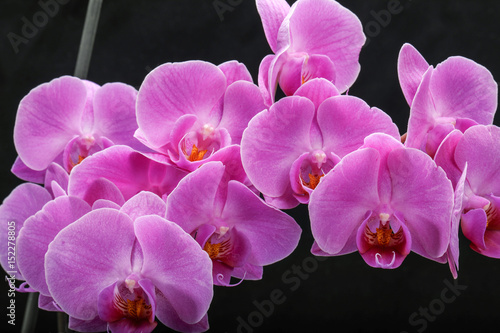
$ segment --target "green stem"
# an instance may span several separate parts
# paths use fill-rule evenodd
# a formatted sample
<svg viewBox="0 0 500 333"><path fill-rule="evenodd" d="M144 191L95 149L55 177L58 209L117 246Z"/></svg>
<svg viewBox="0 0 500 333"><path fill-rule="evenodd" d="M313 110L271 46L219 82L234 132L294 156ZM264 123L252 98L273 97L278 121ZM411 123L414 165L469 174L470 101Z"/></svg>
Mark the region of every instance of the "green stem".
<svg viewBox="0 0 500 333"><path fill-rule="evenodd" d="M87 77L88 71L94 43L102 2L102 0L89 0L83 31L78 53L75 71L75 76L84 79Z"/></svg>
<svg viewBox="0 0 500 333"><path fill-rule="evenodd" d="M34 333L35 331L38 314L38 293L33 292L29 293L24 315L23 320L22 328L21 329L21 333Z"/></svg>

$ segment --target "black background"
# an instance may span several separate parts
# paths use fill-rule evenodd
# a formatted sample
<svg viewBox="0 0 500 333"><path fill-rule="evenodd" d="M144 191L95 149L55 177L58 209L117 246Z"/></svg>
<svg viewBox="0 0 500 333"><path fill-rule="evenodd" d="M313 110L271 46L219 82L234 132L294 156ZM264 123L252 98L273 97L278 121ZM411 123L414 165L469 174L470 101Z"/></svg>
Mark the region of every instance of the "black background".
<svg viewBox="0 0 500 333"><path fill-rule="evenodd" d="M241 321L254 324L238 331L248 332L500 332L500 261L480 255L469 249L467 240L461 236L460 272L457 284L464 286L458 296L444 289L454 281L447 266L430 261L411 253L397 270L374 269L366 265L358 253L318 262L309 252L312 241L306 207L302 206L289 212L303 228L303 234L297 250L285 260L265 268L263 281L246 281L234 288L217 287L209 313L210 332L237 332ZM256 81L260 59L270 53L253 0L219 0L232 8L218 16L213 0L189 0L121 1L104 0L88 79L100 84L117 81L124 82L138 88L148 71L163 63L199 59L217 64L234 59L246 64ZM360 55L361 73L349 93L359 97L390 114L404 134L409 109L400 90L396 67L399 50L405 41L411 43L434 65L453 55L461 55L472 59L488 68L496 80L500 80L500 1L400 1L403 10L375 29L375 14L387 8L387 1L352 1L342 0L341 4L353 11L360 19L364 27L370 26L370 43L363 48ZM31 22L42 9L38 1L0 0L0 112L1 198L5 198L20 181L9 172L16 155L12 138L13 126L18 103L32 88L59 76L73 74L86 10L87 1L69 0L25 43L20 44L16 53L7 36L10 31L22 37L23 17ZM37 332L56 332L56 314L40 311ZM1 297L0 328L13 329L7 322L7 282L0 290ZM259 315L255 303L268 304L274 289L282 291L279 304ZM26 295L16 293L16 333L20 330ZM420 321L412 326L409 320L413 313L430 306L431 321L420 316L413 318ZM440 301L442 295L455 298L447 304ZM159 325L157 332L169 330ZM301 266L301 273L293 270ZM498 114L494 123L499 124Z"/></svg>

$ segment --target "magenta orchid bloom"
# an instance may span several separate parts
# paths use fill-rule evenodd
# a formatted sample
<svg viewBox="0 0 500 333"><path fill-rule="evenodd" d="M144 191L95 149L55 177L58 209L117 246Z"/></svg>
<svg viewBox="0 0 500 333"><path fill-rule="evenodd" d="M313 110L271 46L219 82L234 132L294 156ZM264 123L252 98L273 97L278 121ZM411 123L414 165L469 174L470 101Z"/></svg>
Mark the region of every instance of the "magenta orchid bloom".
<svg viewBox="0 0 500 333"><path fill-rule="evenodd" d="M400 52L398 62L398 73L401 86L404 95L411 108L407 134L406 145L426 152L432 157L447 134L456 129L463 132L471 126L478 124L488 125L492 124L497 105L498 88L490 72L484 67L467 58L457 56L448 58L433 69L412 45L405 43Z"/></svg>
<svg viewBox="0 0 500 333"><path fill-rule="evenodd" d="M461 215L461 225L463 234L471 241L471 248L479 253L491 257L500 258L500 184L498 180L500 176L500 128L492 125L477 125L469 128L463 133L456 130L450 133L443 142L435 157L436 163L443 168L454 185L459 183L459 178L466 168L466 176Z"/></svg>
<svg viewBox="0 0 500 333"><path fill-rule="evenodd" d="M216 285L228 286L232 276L242 279L260 279L262 275L262 267L280 260L289 255L296 247L300 238L301 230L292 217L283 212L268 205L247 187L239 182L227 179L225 167L221 162L212 162L206 164L183 179L178 186L167 198L167 219L173 221L178 224L198 242L199 246L207 252L213 263L213 280Z"/></svg>
<svg viewBox="0 0 500 333"><path fill-rule="evenodd" d="M442 262L449 245L454 197L452 185L441 168L437 167L429 156L418 150L404 147L399 141L385 134L376 133L366 137L363 147L345 156L322 180L312 194L309 206L311 228L315 241L312 250L314 254L328 256L345 254L358 251L369 266L384 268L397 268L411 251L430 259Z"/></svg>
<svg viewBox="0 0 500 333"><path fill-rule="evenodd" d="M366 39L363 33L362 25L356 15L333 0L297 0L291 8L285 0L257 0L256 2L268 43L275 54L266 56L262 61L259 70L259 84L266 98L266 103L270 106L274 101L275 91L278 83L285 94L290 96L304 83L313 78L324 78L333 83L340 92L346 91L354 82L359 74L360 68L358 60L360 51Z"/></svg>
<svg viewBox="0 0 500 333"><path fill-rule="evenodd" d="M389 116L379 109L370 107L362 100L353 96L340 96L334 85L324 79L313 79L302 86L296 91L295 96L286 97L273 104L269 110L262 111L251 120L243 135L242 144L242 162L250 180L258 190L262 192L268 202L281 209L293 208L300 203L307 204L310 196L322 177L338 163L342 157L360 147L367 135L377 132L387 133L395 138L400 138L398 129Z"/></svg>
<svg viewBox="0 0 500 333"><path fill-rule="evenodd" d="M105 208L93 210L60 230L48 247L44 262L47 288L50 294L60 308L71 316L70 324L80 329L101 331L108 329L115 332L151 332L157 325L155 317L173 329L188 332L200 332L208 329L207 311L213 295L212 278L212 264L206 252L202 251L196 241L175 224L161 217L165 212L165 203L153 193L142 192L125 203L121 209Z"/></svg>
<svg viewBox="0 0 500 333"><path fill-rule="evenodd" d="M109 83L101 87L92 82L68 76L64 76L38 86L25 96L19 105L14 130L14 141L19 157L12 170L18 177L31 181L43 183L44 171L53 162L57 162L68 172L85 158L93 153L115 144L125 144L137 148L142 146L133 136L137 126L135 115L136 90L132 87L121 83Z"/></svg>
<svg viewBox="0 0 500 333"><path fill-rule="evenodd" d="M136 136L150 148L169 157L172 163L185 170L192 171L207 161L224 159L226 149L240 143L242 133L250 119L265 108L259 88L251 82L250 75L244 66L234 61L225 63L218 67L208 62L196 61L189 61L180 63L167 63L156 68L146 77L139 91L137 106L137 120L139 127Z"/></svg>

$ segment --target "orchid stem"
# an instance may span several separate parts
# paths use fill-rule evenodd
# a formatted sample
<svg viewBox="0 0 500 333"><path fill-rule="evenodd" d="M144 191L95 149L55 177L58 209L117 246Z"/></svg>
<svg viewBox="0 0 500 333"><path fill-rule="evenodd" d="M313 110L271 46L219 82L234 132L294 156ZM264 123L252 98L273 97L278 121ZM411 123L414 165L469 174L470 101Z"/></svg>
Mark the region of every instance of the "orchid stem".
<svg viewBox="0 0 500 333"><path fill-rule="evenodd" d="M25 309L21 331L21 333L31 333L35 332L38 314L38 293L33 292L28 294L28 298Z"/></svg>
<svg viewBox="0 0 500 333"><path fill-rule="evenodd" d="M98 23L99 19L102 2L102 0L89 0L81 41L80 43L74 75L84 80L87 76L90 62Z"/></svg>
<svg viewBox="0 0 500 333"><path fill-rule="evenodd" d="M62 312L58 312L57 315L57 332L60 333L66 333L70 332L68 328L68 316L66 313Z"/></svg>

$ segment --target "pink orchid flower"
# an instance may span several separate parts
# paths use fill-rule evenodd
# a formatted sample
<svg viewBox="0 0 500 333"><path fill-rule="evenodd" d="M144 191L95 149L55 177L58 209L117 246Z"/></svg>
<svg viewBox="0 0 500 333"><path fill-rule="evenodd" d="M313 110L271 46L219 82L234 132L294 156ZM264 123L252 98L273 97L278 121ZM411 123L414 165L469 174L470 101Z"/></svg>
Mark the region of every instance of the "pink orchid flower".
<svg viewBox="0 0 500 333"><path fill-rule="evenodd" d="M362 100L353 96L340 96L334 85L325 79L313 79L302 86L295 92L295 96L286 97L273 104L269 110L262 111L252 119L244 132L241 146L243 166L250 180L257 189L262 192L268 202L281 209L293 208L300 203L307 204L310 196L322 177L338 163L342 157L360 147L367 135L377 132L387 133L395 138L400 137L396 126L388 115L378 108L371 108Z"/></svg>
<svg viewBox="0 0 500 333"><path fill-rule="evenodd" d="M452 185L443 170L437 166L429 156L418 150L404 147L401 142L385 134L376 133L366 137L363 147L345 156L322 180L312 194L309 206L311 228L315 241L312 250L315 255L334 256L359 251L366 263L373 267L398 268L410 251L430 259L442 262L450 242L452 211L454 207L454 195Z"/></svg>
<svg viewBox="0 0 500 333"><path fill-rule="evenodd" d="M492 124L497 105L498 87L490 72L484 67L467 58L457 56L449 58L434 67L429 65L419 52L411 44L404 44L400 52L398 62L398 73L401 86L404 95L411 108L405 145L425 151L432 157L447 134L456 129L463 132L471 126L478 124L488 125Z"/></svg>
<svg viewBox="0 0 500 333"><path fill-rule="evenodd" d="M201 250L197 242L177 225L164 219L165 204L156 194L141 192L125 203L120 209L102 208L91 211L61 229L58 222L54 229L60 229L49 244L50 235L44 230L53 227L53 218L42 218L27 231L26 235L44 235L46 252L44 263L45 281L48 291L62 311L70 315L70 327L86 331L151 332L157 325L155 317L168 326L176 330L188 332L201 332L208 329L207 311L213 297L212 265L207 253ZM62 213L52 209L50 214L58 216ZM37 244L25 244L33 251ZM58 198L59 202L76 198ZM33 264L40 265L40 259Z"/></svg>
<svg viewBox="0 0 500 333"><path fill-rule="evenodd" d="M304 83L313 78L324 78L334 83L339 92L345 92L353 83L359 74L360 66L358 61L360 50L366 39L363 33L362 25L357 16L334 0L298 0L290 7L285 0L256 0L257 8L261 17L266 37L271 49L275 54L266 56L262 61L259 70L259 84L266 98L266 103L270 106L274 101L275 91L278 84L286 95L291 95Z"/></svg>
<svg viewBox="0 0 500 333"><path fill-rule="evenodd" d="M101 87L92 82L69 76L64 76L40 85L29 92L21 101L18 109L14 131L14 141L19 157L12 169L13 173L23 179L34 182L43 183L46 169L53 162L58 163L68 172L89 155L115 144L123 144L138 148L142 146L133 136L137 126L135 115L136 90L132 87L121 83L109 83Z"/></svg>
<svg viewBox="0 0 500 333"><path fill-rule="evenodd" d="M435 157L436 163L443 168L454 185L459 182L459 177L467 168L461 215L461 226L463 234L471 241L471 248L481 254L495 258L500 258L500 132L500 128L492 125L477 125L469 128L463 133L457 130L450 133L443 142Z"/></svg>
<svg viewBox="0 0 500 333"><path fill-rule="evenodd" d="M224 160L229 147L239 145L242 133L251 117L265 108L259 88L251 82L251 76L243 65L234 61L228 62L218 66L202 61L189 61L180 63L167 63L156 68L148 74L139 90L137 105L137 120L139 127L136 136L150 148L169 157L171 163L190 172L209 160Z"/></svg>
<svg viewBox="0 0 500 333"><path fill-rule="evenodd" d="M199 246L207 252L213 263L213 278L215 285L229 286L231 277L254 280L262 278L262 266L269 265L286 257L296 248L302 231L293 218L281 211L268 205L247 187L239 182L229 179L226 174L225 167L221 162L210 162L185 177L167 198L167 219L178 224L198 242Z"/></svg>

